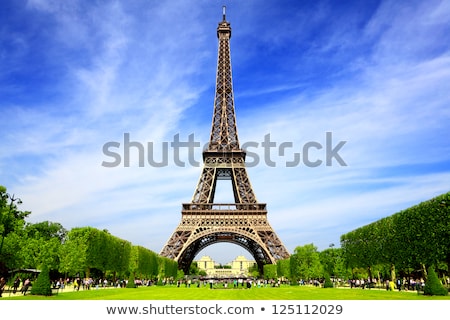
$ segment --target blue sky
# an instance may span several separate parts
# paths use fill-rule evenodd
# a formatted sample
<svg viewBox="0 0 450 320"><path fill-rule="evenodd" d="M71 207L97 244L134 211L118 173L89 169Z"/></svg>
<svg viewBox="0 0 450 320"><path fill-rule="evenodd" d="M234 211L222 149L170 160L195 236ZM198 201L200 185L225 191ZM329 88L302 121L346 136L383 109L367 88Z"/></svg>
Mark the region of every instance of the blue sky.
<svg viewBox="0 0 450 320"><path fill-rule="evenodd" d="M168 165L164 167L139 166L137 150L130 151L130 166L104 167L101 162L113 160L102 152L107 142L124 143L124 134L147 147L152 141L156 160L160 158L164 142L172 142L177 134L185 142L191 133L202 146L208 142L212 117L217 57L216 27L222 16L222 5L227 5L227 18L232 28L231 49L236 113L240 143L258 143L250 151L259 157L260 162L247 170L258 201L268 204L268 221L291 253L298 246L313 243L322 251L332 243L338 246L340 235L448 191L450 187L450 42L450 3L446 1L212 1L142 1L10 0L2 3L0 14L0 183L24 201L20 209L32 211L29 222L51 221L60 223L67 228L89 226L108 230L114 235L159 252L181 220L181 204L190 202L202 167L189 165L187 152L183 149L180 156L187 166L176 166L170 147ZM251 256L238 246L217 244L201 252L224 264L240 254ZM311 167L302 162L289 168L286 164L310 142L319 143L323 149L311 148L308 156L311 161L322 160L322 165ZM348 165L342 166L333 158L330 166L326 165L326 132L332 132L332 147L345 140L338 154ZM275 167L267 165L261 143L268 134L277 147L286 141L292 146L282 155L273 147L268 154ZM231 187L221 182L218 186L216 202L230 201ZM201 163L201 148L195 148L194 158ZM114 151L123 157L125 151L119 148Z"/></svg>

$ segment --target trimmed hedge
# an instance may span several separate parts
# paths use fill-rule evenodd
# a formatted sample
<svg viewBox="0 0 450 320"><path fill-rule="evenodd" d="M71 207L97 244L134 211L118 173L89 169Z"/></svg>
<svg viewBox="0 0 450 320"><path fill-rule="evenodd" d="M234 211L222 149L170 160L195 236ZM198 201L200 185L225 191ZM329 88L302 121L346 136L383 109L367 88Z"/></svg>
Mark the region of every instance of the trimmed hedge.
<svg viewBox="0 0 450 320"><path fill-rule="evenodd" d="M31 293L32 295L36 295L51 296L52 294L49 272L48 267L44 266L41 271L33 285L32 284Z"/></svg>
<svg viewBox="0 0 450 320"><path fill-rule="evenodd" d="M135 277L132 275L130 275L130 276L127 283L126 288L135 288L137 287L135 283Z"/></svg>
<svg viewBox="0 0 450 320"><path fill-rule="evenodd" d="M443 286L435 272L434 267L429 267L427 273L428 273L427 278L425 282L424 293L424 295L430 295L447 296L448 294L448 290Z"/></svg>

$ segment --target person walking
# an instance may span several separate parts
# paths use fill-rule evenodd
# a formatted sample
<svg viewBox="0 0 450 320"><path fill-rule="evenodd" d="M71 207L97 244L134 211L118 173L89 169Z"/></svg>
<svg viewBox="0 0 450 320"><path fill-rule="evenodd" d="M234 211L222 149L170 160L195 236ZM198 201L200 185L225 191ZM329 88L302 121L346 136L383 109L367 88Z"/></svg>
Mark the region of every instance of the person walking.
<svg viewBox="0 0 450 320"><path fill-rule="evenodd" d="M20 286L21 280L19 276L15 279L15 280L13 284L13 293L14 295L17 291L19 286Z"/></svg>
<svg viewBox="0 0 450 320"><path fill-rule="evenodd" d="M3 292L6 285L6 281L4 277L1 277L0 280L0 297L2 297Z"/></svg>
<svg viewBox="0 0 450 320"><path fill-rule="evenodd" d="M26 291L27 292L29 287L31 283L28 277L24 282L23 286L21 290L21 293L22 291L23 295L26 295Z"/></svg>

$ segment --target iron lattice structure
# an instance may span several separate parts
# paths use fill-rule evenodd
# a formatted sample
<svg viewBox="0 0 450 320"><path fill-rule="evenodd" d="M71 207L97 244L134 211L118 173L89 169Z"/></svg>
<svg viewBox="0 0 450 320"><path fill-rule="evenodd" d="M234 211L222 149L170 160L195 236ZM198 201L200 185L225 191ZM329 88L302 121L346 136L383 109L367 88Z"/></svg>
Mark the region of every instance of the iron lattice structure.
<svg viewBox="0 0 450 320"><path fill-rule="evenodd" d="M240 148L237 131L232 82L231 60L230 49L231 25L226 20L224 8L223 19L218 25L217 34L219 41L215 99L210 140L207 149L203 151L203 168L194 194L191 203L182 204L182 218L180 223L161 251L160 255L177 260L179 267L187 273L192 262L198 252L210 245L220 242L230 242L241 246L251 253L261 271L264 264L275 264L277 260L289 258L288 252L268 222L266 204L258 203L249 180L245 164L245 151ZM218 204L214 203L216 184L219 179L231 179L235 203L225 204Z"/></svg>

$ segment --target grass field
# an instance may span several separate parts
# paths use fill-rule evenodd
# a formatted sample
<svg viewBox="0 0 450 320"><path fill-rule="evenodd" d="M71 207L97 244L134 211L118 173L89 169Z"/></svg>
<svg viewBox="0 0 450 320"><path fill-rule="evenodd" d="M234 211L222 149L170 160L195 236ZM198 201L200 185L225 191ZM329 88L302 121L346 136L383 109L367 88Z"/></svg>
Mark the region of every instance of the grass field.
<svg viewBox="0 0 450 320"><path fill-rule="evenodd" d="M124 288L102 289L97 289L74 291L69 287L50 297L27 295L8 296L8 294L4 294L2 299L21 300L450 300L450 296L445 297L433 296L434 297L425 296L416 292L394 291L390 291L374 289L364 289L331 288L327 289L307 286L284 286L276 288L271 287L261 288L254 287L250 289L209 289L209 287L191 287L191 288L171 286L154 286L150 287L141 287L134 289Z"/></svg>

